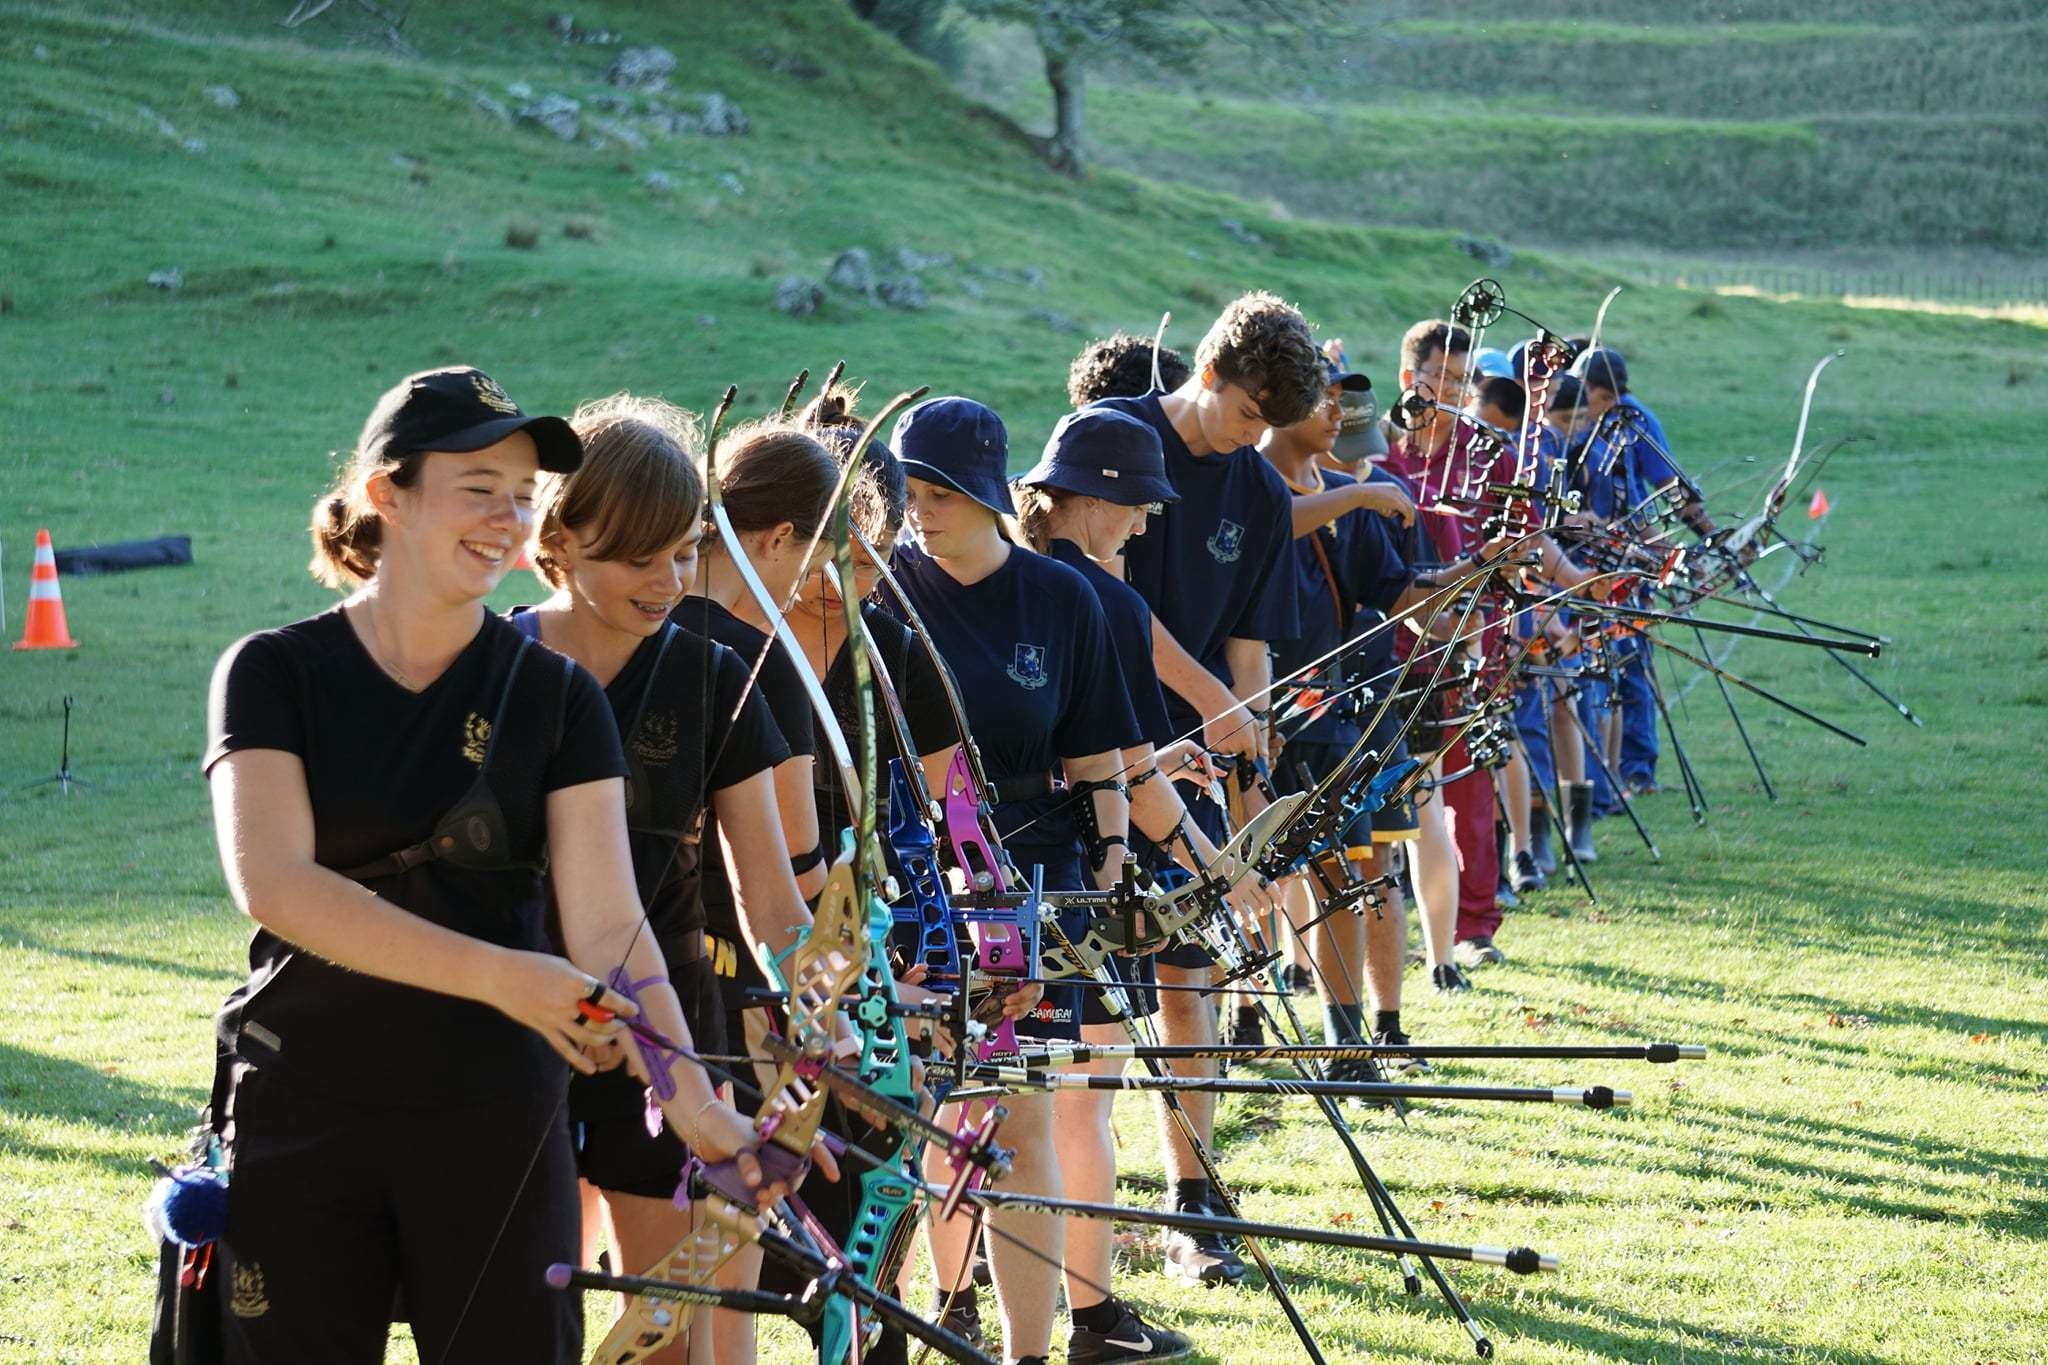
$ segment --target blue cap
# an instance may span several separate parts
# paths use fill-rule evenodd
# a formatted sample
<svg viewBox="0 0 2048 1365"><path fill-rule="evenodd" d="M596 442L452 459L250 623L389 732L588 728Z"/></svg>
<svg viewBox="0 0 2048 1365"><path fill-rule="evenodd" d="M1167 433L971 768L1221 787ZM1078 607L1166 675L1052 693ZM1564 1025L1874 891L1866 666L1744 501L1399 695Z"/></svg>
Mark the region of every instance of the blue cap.
<svg viewBox="0 0 2048 1365"><path fill-rule="evenodd" d="M1156 430L1147 422L1110 407L1090 407L1063 416L1052 433L1037 465L1014 481L1020 486L1053 488L1129 507L1180 500L1165 472L1162 442Z"/></svg>
<svg viewBox="0 0 2048 1365"><path fill-rule="evenodd" d="M1472 367L1479 373L1488 377L1515 378L1515 369L1507 354L1498 348L1484 347L1472 355Z"/></svg>
<svg viewBox="0 0 2048 1365"><path fill-rule="evenodd" d="M1005 478L1007 466L1007 429L998 414L980 402L951 395L929 400L905 412L898 420L890 437L905 475L951 488L1002 515L1016 514Z"/></svg>

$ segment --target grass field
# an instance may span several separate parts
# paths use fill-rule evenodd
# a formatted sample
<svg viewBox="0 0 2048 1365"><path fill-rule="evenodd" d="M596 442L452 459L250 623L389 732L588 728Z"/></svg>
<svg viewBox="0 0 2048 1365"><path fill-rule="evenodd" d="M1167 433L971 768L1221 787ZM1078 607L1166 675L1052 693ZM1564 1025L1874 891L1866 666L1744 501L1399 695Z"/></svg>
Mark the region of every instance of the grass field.
<svg viewBox="0 0 2048 1365"><path fill-rule="evenodd" d="M596 147L498 121L474 100L516 81L590 100L615 49L557 41L538 6L420 7L400 55L342 7L288 35L226 3L0 8L0 296L0 516L11 636L18 634L32 531L47 524L62 545L180 531L194 538L194 567L64 583L78 653L0 656L0 959L14 1002L0 1029L0 1361L128 1362L140 1355L152 1258L136 1217L150 1158L172 1150L209 1073L209 1014L234 979L246 928L223 897L197 765L207 670L230 639L328 601L304 574L303 515L378 391L405 370L460 358L485 365L532 408L634 387L702 407L730 380L758 411L796 368L845 358L881 392L927 383L995 403L1027 460L1060 408L1065 361L1097 329L1147 328L1170 306L1182 345L1240 287L1275 287L1384 377L1402 326L1442 309L1478 269L1442 235L1275 220L1245 201L1107 172L1079 186L1041 172L1023 145L836 7L789 2L679 16L581 6L576 21L681 54L676 91L722 91L752 116L752 134ZM2039 774L2048 758L2048 484L2037 455L2048 408L2047 332L2027 323L1633 289L1615 304L1609 331L1721 512L1752 507L1789 445L1803 375L1824 349L1845 347L1816 404L1814 437L1867 432L1828 466L1827 561L1784 589L1794 607L1893 637L1872 674L1928 720L1913 730L1812 653L1747 641L1730 666L1869 737L1859 750L1752 700L1741 703L1782 798L1766 803L1710 686L1690 690L1678 718L1715 808L1695 830L1676 794L1645 802L1663 864L1603 824L1598 908L1553 892L1501 934L1512 959L1463 1000L1410 999L1410 1030L1425 1041L1700 1041L1714 1056L1687 1066L1446 1067L1458 1079L1607 1082L1636 1091L1630 1113L1428 1106L1405 1125L1361 1115L1367 1149L1425 1237L1536 1246L1565 1258L1557 1279L1455 1274L1508 1361L2022 1362L2048 1359L2047 980ZM1390 1270L1352 1256L1282 1246L1275 1252L1332 1358L1468 1359L1446 1315L1406 1303ZM1296 1108L1227 1103L1222 1160L1252 1216L1319 1224L1367 1216L1333 1141ZM1205 1359L1293 1359L1293 1340L1267 1297L1178 1291L1159 1274L1156 1239L1134 1238L1127 1292L1196 1335ZM927 309L897 313L835 289L817 316L791 320L767 306L781 275L819 276L850 245L921 252ZM1567 258L1524 253L1500 276L1514 302L1566 332L1585 329L1610 277ZM1144 1106L1122 1108L1131 1200L1152 1198L1160 1171ZM62 696L76 697L75 794L10 790L54 770ZM536 251L503 244L514 218L543 229ZM152 290L144 276L175 267L181 289ZM239 92L231 111L202 94L213 83Z"/></svg>
<svg viewBox="0 0 2048 1365"><path fill-rule="evenodd" d="M1705 4L1683 0L1597 6L1547 3L1516 7L1513 18L1456 13L1420 0L1283 9L1244 4L1241 18L1217 23L1211 6L1185 20L1200 57L1184 65L1103 59L1088 85L1088 136L1101 162L1264 196L1302 216L1484 233L1521 245L1623 244L1655 250L1753 254L1760 265L1782 264L1782 253L1857 248L2037 255L2042 246L2040 125L2048 100L2041 78L2048 31L2039 8L2001 4ZM1025 31L984 26L964 31L965 86L1038 130L1051 124L1051 104Z"/></svg>

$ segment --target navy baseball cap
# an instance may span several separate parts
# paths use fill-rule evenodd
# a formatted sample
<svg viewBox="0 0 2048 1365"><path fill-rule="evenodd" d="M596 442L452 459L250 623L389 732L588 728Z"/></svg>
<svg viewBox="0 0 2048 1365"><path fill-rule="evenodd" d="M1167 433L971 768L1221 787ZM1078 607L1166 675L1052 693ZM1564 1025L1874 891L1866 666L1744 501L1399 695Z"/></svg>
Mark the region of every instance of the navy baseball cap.
<svg viewBox="0 0 2048 1365"><path fill-rule="evenodd" d="M1346 369L1342 362L1335 360L1326 361L1328 373L1327 384L1337 385L1346 393L1370 391L1372 386L1370 378L1362 372L1356 372Z"/></svg>
<svg viewBox="0 0 2048 1365"><path fill-rule="evenodd" d="M1161 439L1151 424L1116 409L1092 406L1063 416L1054 429L1036 466L1013 481L1020 486L1052 488L1097 498L1126 507L1178 501L1180 496L1166 476Z"/></svg>
<svg viewBox="0 0 2048 1365"><path fill-rule="evenodd" d="M584 446L571 426L563 417L525 414L497 383L478 369L464 366L424 371L406 377L382 396L364 426L357 448L372 459L399 459L422 452L471 452L490 446L522 430L535 441L541 470L566 474L577 470L582 460Z"/></svg>
<svg viewBox="0 0 2048 1365"><path fill-rule="evenodd" d="M1000 416L983 404L963 397L949 396L926 401L908 410L898 419L890 439L906 476L944 485L1001 514L1016 515L1006 479L1007 457L1007 430Z"/></svg>
<svg viewBox="0 0 2048 1365"><path fill-rule="evenodd" d="M1628 392L1629 377L1626 364L1620 352L1607 347L1588 350L1578 356L1572 367L1572 373L1590 386L1608 389L1619 395Z"/></svg>

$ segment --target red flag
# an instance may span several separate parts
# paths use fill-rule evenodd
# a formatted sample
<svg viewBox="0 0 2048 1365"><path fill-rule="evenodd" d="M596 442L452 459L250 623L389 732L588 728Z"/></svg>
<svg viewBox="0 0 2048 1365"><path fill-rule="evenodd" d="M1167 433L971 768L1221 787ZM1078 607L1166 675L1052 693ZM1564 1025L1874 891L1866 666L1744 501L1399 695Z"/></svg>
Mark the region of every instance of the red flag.
<svg viewBox="0 0 2048 1365"><path fill-rule="evenodd" d="M1818 520L1826 516L1830 510L1830 504L1823 489L1817 487L1806 513L1810 520Z"/></svg>

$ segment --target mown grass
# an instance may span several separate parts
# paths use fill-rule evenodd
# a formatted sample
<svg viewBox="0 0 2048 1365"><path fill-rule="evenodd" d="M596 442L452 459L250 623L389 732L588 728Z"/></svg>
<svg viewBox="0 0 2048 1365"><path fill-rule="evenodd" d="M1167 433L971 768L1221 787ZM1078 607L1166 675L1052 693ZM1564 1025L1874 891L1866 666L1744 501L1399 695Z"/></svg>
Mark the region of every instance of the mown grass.
<svg viewBox="0 0 2048 1365"><path fill-rule="evenodd" d="M64 583L78 653L0 656L0 781L25 784L54 770L62 695L77 698L72 765L93 787L0 798L0 953L16 1003L0 1029L0 1360L123 1361L139 1355L151 1262L134 1210L207 1080L210 1012L235 978L245 927L223 899L197 767L206 673L228 640L328 601L303 574L303 515L376 392L405 369L459 358L482 363L536 409L630 386L701 407L729 380L758 411L796 368L844 357L881 392L926 382L993 401L1026 461L1062 405L1063 366L1089 329L1148 327L1170 305L1182 344L1239 287L1276 287L1384 377L1405 323L1441 309L1479 268L1439 235L1272 220L1240 200L1110 173L1078 186L1042 172L1025 146L835 8L790 3L667 18L624 5L578 8L578 22L677 51L680 90L722 89L755 119L751 137L599 151L494 122L472 100L511 81L591 94L612 51L556 42L535 6L419 8L408 58L338 8L297 35L281 35L230 6L9 9L0 38L0 112L0 287L10 383L0 387L0 523L16 634L31 532L48 524L62 545L178 531L194 537L193 568ZM1663 865L1604 824L1597 910L1555 893L1502 933L1513 960L1464 1001L1410 1000L1419 1037L1501 1041L1670 1037L1712 1045L1713 1060L1679 1067L1461 1067L1460 1078L1608 1081L1637 1091L1628 1114L1432 1106L1403 1125L1366 1117L1367 1148L1426 1237L1538 1245L1567 1259L1555 1281L1456 1274L1508 1360L2040 1360L2048 1171L2036 1149L2045 1101L2042 822L2028 798L2048 748L2048 552L2036 529L2048 496L2035 454L2048 403L2038 326L1835 308L1639 289L1616 303L1609 332L1725 513L1752 506L1787 448L1804 371L1824 348L1848 346L1816 402L1814 435L1868 431L1829 466L1828 560L1784 591L1796 606L1895 638L1871 672L1928 718L1911 730L1815 655L1749 641L1730 666L1868 735L1861 751L1744 699L1782 800L1766 804L1709 687L1688 691L1678 718L1715 808L1695 831L1675 794L1646 802ZM1332 1357L1461 1358L1463 1335L1372 1261L1300 1248L1274 1249ZM1223 1161L1254 1216L1316 1223L1368 1216L1329 1137L1291 1107L1229 1103ZM896 314L836 292L818 317L791 321L766 305L785 270L817 274L852 244L948 253L923 314ZM1197 1335L1205 1359L1289 1359L1297 1348L1266 1298L1178 1291L1157 1273L1156 1239L1133 1238L1128 1292ZM1514 302L1566 332L1586 327L1608 276L1563 259L1525 254L1500 274ZM1129 1199L1148 1199L1161 1174L1144 1106L1122 1107ZM501 244L514 215L544 226L536 252ZM145 104L208 150L188 153L137 112ZM597 219L596 242L560 235L572 215ZM152 291L142 276L175 265L184 288ZM201 97L217 81L241 92L234 112ZM678 176L666 197L640 184L653 168ZM1250 248L1218 226L1227 217L1265 239Z"/></svg>

